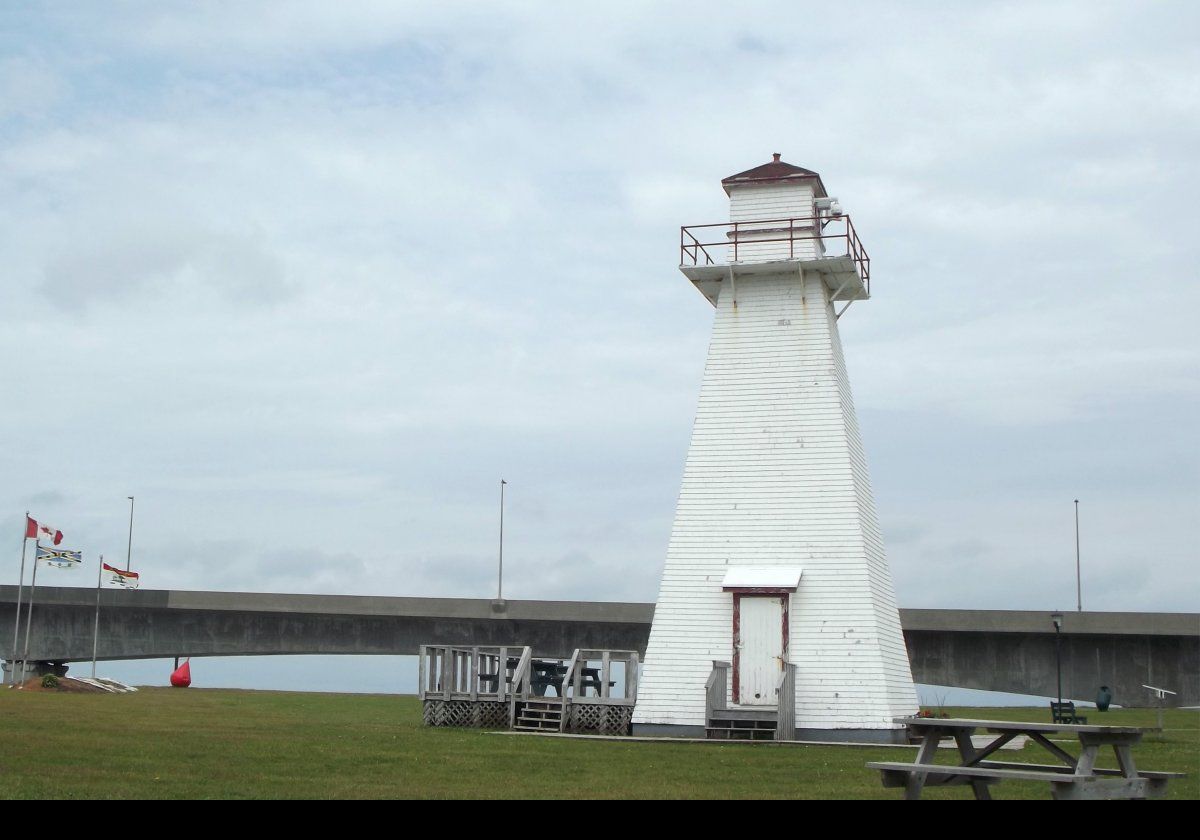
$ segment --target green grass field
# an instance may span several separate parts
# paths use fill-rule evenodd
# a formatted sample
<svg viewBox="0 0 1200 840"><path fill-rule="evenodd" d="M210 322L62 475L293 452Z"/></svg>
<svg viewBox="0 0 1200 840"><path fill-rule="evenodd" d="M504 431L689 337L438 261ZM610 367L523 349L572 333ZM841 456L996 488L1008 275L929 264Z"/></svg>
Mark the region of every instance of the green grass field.
<svg viewBox="0 0 1200 840"><path fill-rule="evenodd" d="M878 774L863 767L870 760L908 760L915 752L888 748L617 742L497 735L472 730L428 729L420 724L420 704L414 697L152 688L124 696L0 691L0 798L771 798L900 798L900 791L883 789ZM1165 732L1150 734L1134 751L1139 768L1188 772L1190 778L1172 783L1170 798L1200 799L1200 711L1168 711ZM1046 721L1048 709L948 709L956 717ZM1007 782L994 788L996 798L1049 798L1048 784ZM1118 710L1094 716L1092 722L1154 726L1153 710ZM929 789L927 798L970 798L969 788ZM1004 756L1034 762L1044 760L1040 750L1033 746Z"/></svg>

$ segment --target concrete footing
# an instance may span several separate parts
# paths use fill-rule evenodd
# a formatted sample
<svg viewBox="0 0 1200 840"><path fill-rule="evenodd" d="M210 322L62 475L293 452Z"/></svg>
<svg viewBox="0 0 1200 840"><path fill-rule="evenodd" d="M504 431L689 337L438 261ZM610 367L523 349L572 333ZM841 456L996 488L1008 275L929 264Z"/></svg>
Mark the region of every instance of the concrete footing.
<svg viewBox="0 0 1200 840"><path fill-rule="evenodd" d="M796 728L794 740L799 742L844 743L865 744L869 743L888 744L908 744L907 732L904 728L896 729L806 729ZM641 737L703 739L707 736L704 726L655 724L636 724L632 726L632 735Z"/></svg>

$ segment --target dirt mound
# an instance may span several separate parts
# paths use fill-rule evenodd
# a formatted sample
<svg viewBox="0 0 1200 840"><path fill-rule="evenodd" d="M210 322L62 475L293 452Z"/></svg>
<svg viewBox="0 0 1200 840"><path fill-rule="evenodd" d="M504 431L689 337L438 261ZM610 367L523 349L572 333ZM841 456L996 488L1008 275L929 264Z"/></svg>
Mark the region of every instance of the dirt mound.
<svg viewBox="0 0 1200 840"><path fill-rule="evenodd" d="M43 687L41 677L35 677L26 681L19 689L23 691L69 693L108 693L101 688L69 677L59 677L57 687Z"/></svg>

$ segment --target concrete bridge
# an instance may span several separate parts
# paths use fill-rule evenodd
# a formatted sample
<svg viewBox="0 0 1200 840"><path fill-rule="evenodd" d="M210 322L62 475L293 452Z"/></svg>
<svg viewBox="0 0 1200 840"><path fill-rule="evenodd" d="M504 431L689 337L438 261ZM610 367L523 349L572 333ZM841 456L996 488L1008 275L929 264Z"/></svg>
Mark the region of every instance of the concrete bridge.
<svg viewBox="0 0 1200 840"><path fill-rule="evenodd" d="M575 648L646 649L654 604L562 601L527 601L145 590L102 590L98 657L103 660L208 656L325 654L411 655L423 644L480 645L531 645L540 656L568 656ZM901 609L901 621L917 683L1050 696L1056 695L1055 631L1048 612L1018 611ZM1101 683L1111 687L1120 705L1150 705L1150 696L1141 685L1157 685L1179 692L1172 705L1200 705L1200 615L1194 613L1065 613L1061 639L1064 695L1079 700L1092 699ZM96 590L83 588L38 587L30 659L62 663L91 660ZM9 656L17 587L0 586L0 656Z"/></svg>

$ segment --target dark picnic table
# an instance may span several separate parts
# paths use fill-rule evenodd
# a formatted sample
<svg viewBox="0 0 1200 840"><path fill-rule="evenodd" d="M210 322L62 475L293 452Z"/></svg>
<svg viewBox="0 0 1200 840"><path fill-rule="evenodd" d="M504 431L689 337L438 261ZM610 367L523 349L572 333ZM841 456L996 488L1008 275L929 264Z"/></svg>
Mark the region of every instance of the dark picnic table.
<svg viewBox="0 0 1200 840"><path fill-rule="evenodd" d="M530 663L530 689L535 696L545 696L548 689L553 688L556 694L561 694L563 680L566 676L567 667L561 660L543 660L533 659ZM600 669L585 667L580 670L581 677L580 684L581 692L585 694L590 687L598 697L601 693L601 680ZM480 685L491 691L498 691L500 675L495 673L479 673ZM509 670L516 668L520 659L510 658L507 664ZM511 679L506 679L506 684L511 684ZM609 687L616 683L610 680Z"/></svg>
<svg viewBox="0 0 1200 840"><path fill-rule="evenodd" d="M976 799L991 799L988 786L1007 779L1049 781L1054 799L1142 799L1164 795L1168 781L1187 774L1137 770L1131 748L1142 740L1145 729L1138 727L1058 724L964 719L895 718L921 741L915 762L869 762L866 767L881 771L884 787L904 787L906 799L919 799L924 786L971 785ZM1059 764L1031 764L991 760L990 756L1006 744L1023 734L1057 759ZM957 748L959 765L935 764L940 742L952 737ZM1079 739L1078 757L1048 738L1053 734L1067 734ZM1113 749L1119 769L1100 769L1095 766L1099 752L1106 747ZM988 745L977 749L970 738L978 729L996 736Z"/></svg>

